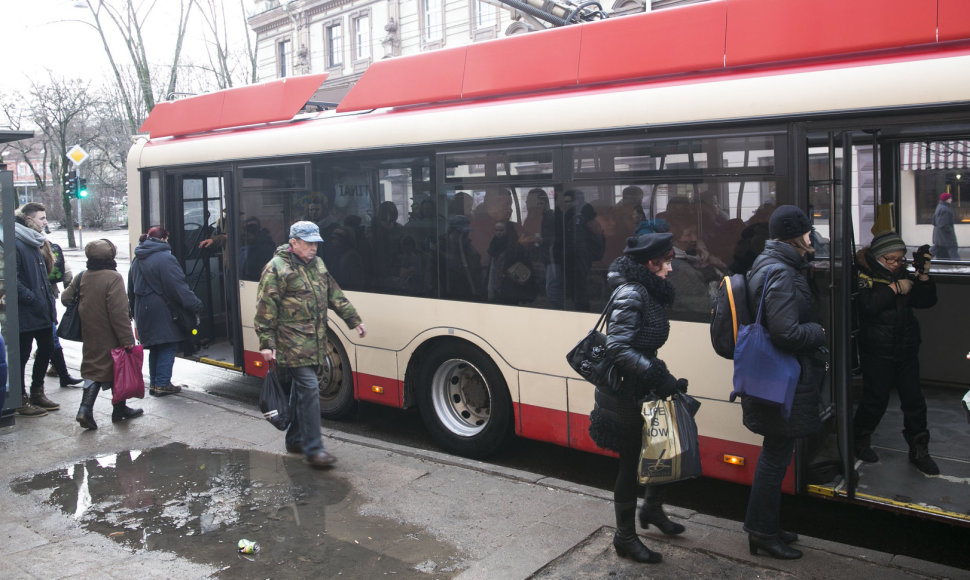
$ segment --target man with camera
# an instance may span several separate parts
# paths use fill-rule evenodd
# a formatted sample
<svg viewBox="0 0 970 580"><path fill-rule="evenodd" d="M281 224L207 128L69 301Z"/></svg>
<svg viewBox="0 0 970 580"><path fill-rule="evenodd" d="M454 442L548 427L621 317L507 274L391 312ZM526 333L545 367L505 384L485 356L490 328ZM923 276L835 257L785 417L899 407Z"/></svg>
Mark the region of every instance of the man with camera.
<svg viewBox="0 0 970 580"><path fill-rule="evenodd" d="M859 348L864 382L863 396L854 418L854 449L856 457L865 462L877 462L879 457L871 447L871 436L886 411L892 389L897 389L904 418L904 436L909 446L909 460L922 472L928 475L939 475L939 468L928 452L927 407L921 390L918 354L921 340L919 324L912 309L933 307L937 301L936 285L929 276L930 254L928 245L922 246L913 253L915 274L907 272L905 243L894 231L875 236L869 247L861 249L856 256L858 291L857 302L860 312Z"/></svg>

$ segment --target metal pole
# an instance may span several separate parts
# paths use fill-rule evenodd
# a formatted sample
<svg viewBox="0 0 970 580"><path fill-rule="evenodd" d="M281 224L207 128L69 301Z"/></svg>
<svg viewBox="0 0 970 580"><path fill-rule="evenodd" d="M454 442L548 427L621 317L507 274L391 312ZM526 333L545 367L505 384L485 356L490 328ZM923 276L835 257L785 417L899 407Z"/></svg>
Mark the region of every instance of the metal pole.
<svg viewBox="0 0 970 580"><path fill-rule="evenodd" d="M78 231L79 248L83 251L84 247L83 240L82 198L80 196L81 185L80 170L80 165L77 165L75 169L76 181L75 196L77 200Z"/></svg>

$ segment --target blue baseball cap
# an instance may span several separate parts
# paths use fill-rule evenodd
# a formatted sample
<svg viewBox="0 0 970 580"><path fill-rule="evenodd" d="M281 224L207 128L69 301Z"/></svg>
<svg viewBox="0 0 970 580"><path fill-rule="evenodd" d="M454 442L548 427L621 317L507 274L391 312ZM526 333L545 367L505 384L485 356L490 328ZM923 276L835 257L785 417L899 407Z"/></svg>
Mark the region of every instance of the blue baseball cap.
<svg viewBox="0 0 970 580"><path fill-rule="evenodd" d="M290 231L290 238L297 238L307 242L322 242L324 241L320 234L318 226L312 222L308 221L298 221L291 226Z"/></svg>

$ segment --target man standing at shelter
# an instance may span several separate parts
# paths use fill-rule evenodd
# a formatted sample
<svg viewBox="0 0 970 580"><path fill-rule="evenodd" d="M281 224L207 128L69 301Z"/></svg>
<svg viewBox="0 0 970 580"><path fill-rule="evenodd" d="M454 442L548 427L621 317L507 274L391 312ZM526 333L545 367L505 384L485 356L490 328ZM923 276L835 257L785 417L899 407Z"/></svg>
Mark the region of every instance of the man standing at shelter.
<svg viewBox="0 0 970 580"><path fill-rule="evenodd" d="M21 207L16 213L16 244L20 345L20 363L21 383L24 389L23 405L18 411L21 416L38 417L47 415L47 411L59 410L59 405L46 397L44 390L44 378L50 359L53 342L53 326L56 314L54 297L48 277L49 268L42 249L47 241L42 229L47 225L46 208L42 203L30 202ZM25 379L25 371L32 345L35 340L37 345L29 394Z"/></svg>
<svg viewBox="0 0 970 580"><path fill-rule="evenodd" d="M954 260L959 260L958 245L954 229L955 214L952 208L952 195L946 192L940 195L938 204L933 217L932 254L935 259Z"/></svg>
<svg viewBox="0 0 970 580"><path fill-rule="evenodd" d="M362 339L367 332L356 311L327 270L322 260L316 257L319 242L323 242L317 225L308 221L298 221L291 226L289 244L278 247L273 258L263 269L258 290L258 303L254 322L262 356L269 363L276 361L292 377L290 401L292 419L285 438L287 452L304 454L306 463L316 468L325 468L334 464L337 459L324 450L321 435L318 371L327 350L327 308L332 308Z"/></svg>

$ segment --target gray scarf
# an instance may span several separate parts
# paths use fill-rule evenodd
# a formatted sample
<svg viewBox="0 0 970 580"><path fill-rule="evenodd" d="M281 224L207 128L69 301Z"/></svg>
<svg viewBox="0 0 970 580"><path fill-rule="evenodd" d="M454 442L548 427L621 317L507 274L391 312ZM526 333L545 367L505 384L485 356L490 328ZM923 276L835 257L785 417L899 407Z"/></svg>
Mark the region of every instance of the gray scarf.
<svg viewBox="0 0 970 580"><path fill-rule="evenodd" d="M39 249L47 239L44 234L18 222L15 223L16 234L16 238Z"/></svg>

